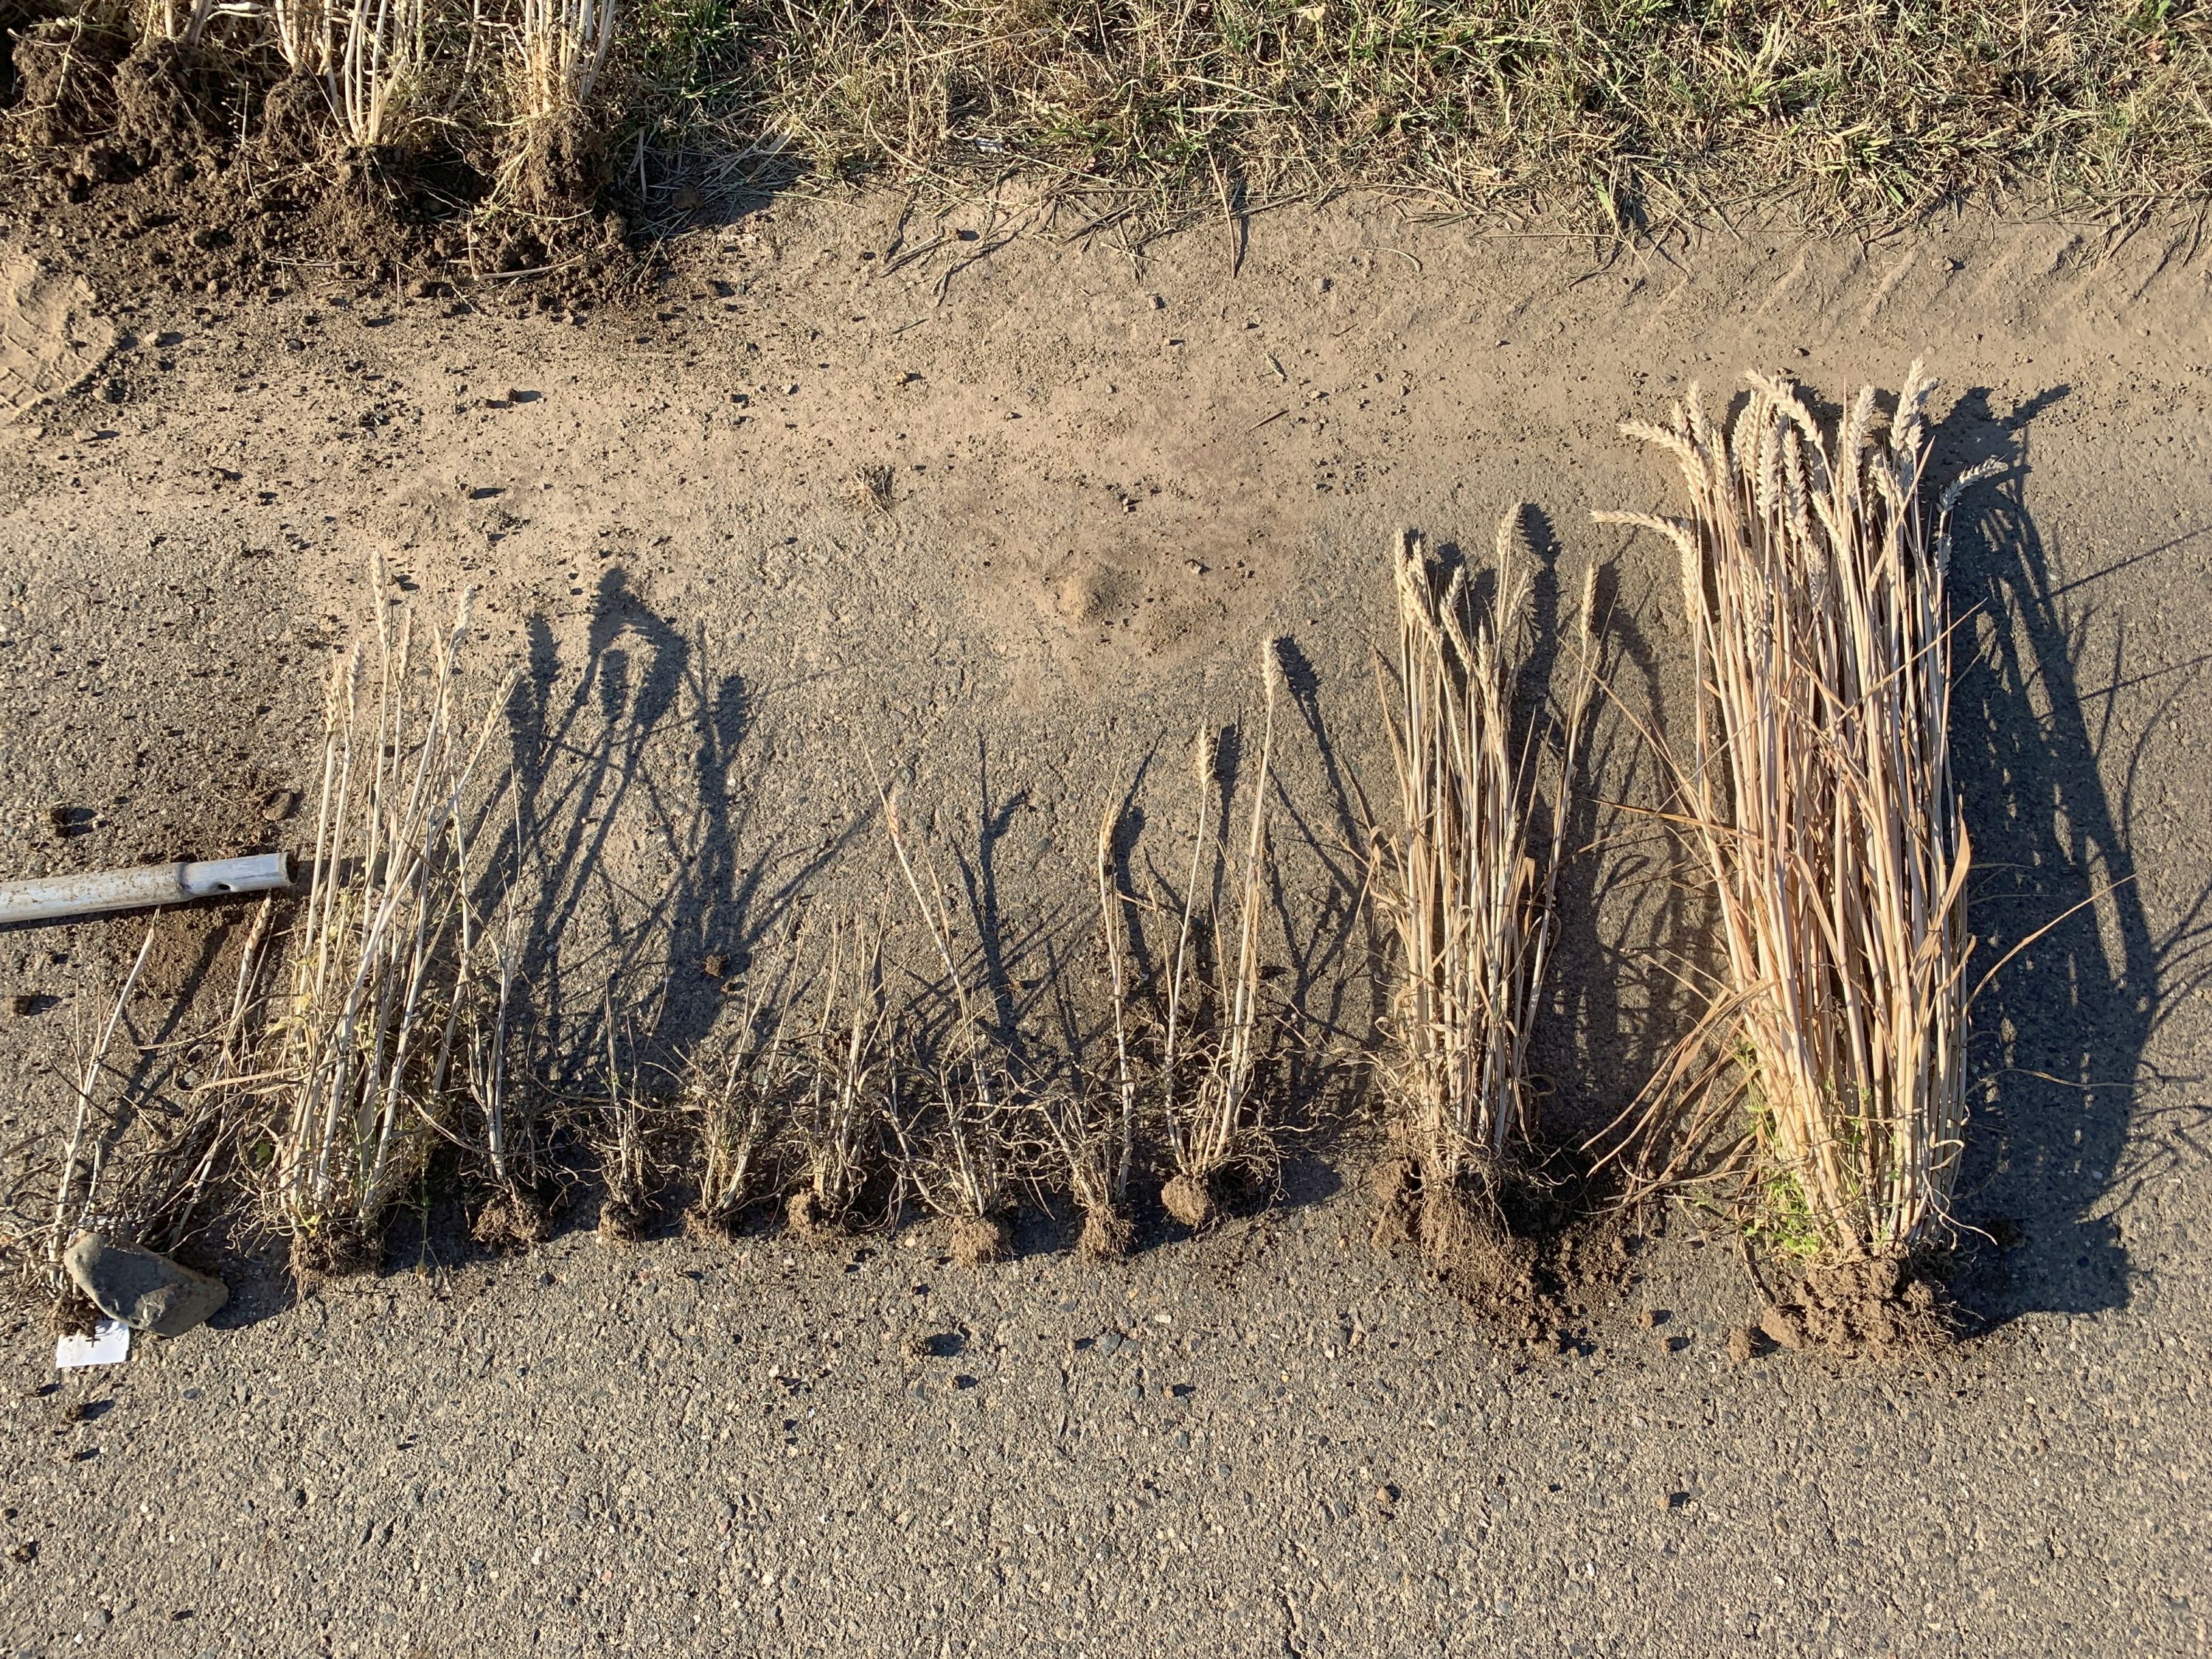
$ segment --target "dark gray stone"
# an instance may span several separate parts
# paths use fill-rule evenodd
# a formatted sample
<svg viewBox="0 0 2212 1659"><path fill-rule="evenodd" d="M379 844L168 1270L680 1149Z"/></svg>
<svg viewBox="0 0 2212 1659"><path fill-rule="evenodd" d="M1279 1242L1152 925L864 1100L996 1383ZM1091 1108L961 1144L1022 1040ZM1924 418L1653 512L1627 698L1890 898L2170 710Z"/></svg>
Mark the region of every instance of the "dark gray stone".
<svg viewBox="0 0 2212 1659"><path fill-rule="evenodd" d="M178 1336L206 1321L226 1303L228 1291L221 1280L188 1269L151 1250L112 1243L96 1234L85 1233L74 1239L65 1253L64 1264L71 1280L107 1315L133 1329L166 1337Z"/></svg>

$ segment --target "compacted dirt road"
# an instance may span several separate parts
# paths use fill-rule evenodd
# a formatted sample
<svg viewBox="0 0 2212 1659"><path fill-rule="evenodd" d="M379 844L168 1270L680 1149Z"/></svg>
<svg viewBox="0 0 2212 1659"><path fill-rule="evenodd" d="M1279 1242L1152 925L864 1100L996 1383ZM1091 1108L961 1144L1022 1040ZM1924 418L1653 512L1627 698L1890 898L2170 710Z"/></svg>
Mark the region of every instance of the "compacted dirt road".
<svg viewBox="0 0 2212 1659"><path fill-rule="evenodd" d="M1685 672L1665 558L1587 515L1668 504L1674 481L1613 424L1778 366L1826 401L1924 355L1942 381L1940 476L1996 453L2015 464L1960 509L1958 725L1985 963L2059 919L1996 978L1979 1006L1954 1346L1905 1361L1728 1350L1760 1304L1723 1218L1680 1206L1639 1222L1579 1293L1562 1343L1509 1340L1369 1240L1358 1132L1291 1139L1279 1202L1193 1240L1150 1214L1126 1267L1078 1264L1065 1218L1028 1217L1010 1264L957 1271L927 1224L823 1254L765 1227L732 1243L600 1244L587 1206L533 1255L483 1255L453 1224L396 1226L383 1272L297 1295L247 1232L216 1233L201 1255L236 1291L215 1327L54 1384L51 1334L27 1313L5 1329L0 1625L13 1653L394 1655L821 1652L2183 1654L2206 1646L2207 1010L2199 906L2212 877L2205 617L2212 614L2212 294L2179 236L1976 219L1861 246L1748 229L1637 252L1497 234L1358 204L1259 218L1240 258L1219 230L1124 252L1039 235L892 259L895 204L779 207L681 246L654 301L560 323L517 307L325 286L313 267L273 301L138 293L19 234L5 247L0 526L0 870L9 875L299 842L328 663L368 611L373 553L428 604L477 585L482 671L521 675L520 753L559 866L544 914L570 925L551 998L651 980L656 1042L678 1052L714 1018L708 963L773 948L805 896L881 886L870 766L911 771L919 819L968 863L1004 927L1011 982L1084 971L1084 904L1099 813L1125 798L1164 860L1188 832L1186 747L1198 722L1249 720L1261 640L1288 640L1296 707L1282 744L1287 974L1334 1039L1358 1040L1372 1013L1352 863L1359 794L1388 783L1369 662L1391 615L1384 550L1396 524L1480 549L1503 509L1532 502L1548 577L1609 566L1620 704L1663 719ZM1645 832L1611 818L1580 882L1547 1060L1560 1124L1601 1122L1643 1082L1678 1012L1669 969L1692 927ZM72 1042L113 993L144 926L135 920L0 934L0 1146L56 1130ZM179 923L148 966L148 1008L200 991L238 928L214 913ZM1629 734L1607 759L1620 799L1650 786Z"/></svg>

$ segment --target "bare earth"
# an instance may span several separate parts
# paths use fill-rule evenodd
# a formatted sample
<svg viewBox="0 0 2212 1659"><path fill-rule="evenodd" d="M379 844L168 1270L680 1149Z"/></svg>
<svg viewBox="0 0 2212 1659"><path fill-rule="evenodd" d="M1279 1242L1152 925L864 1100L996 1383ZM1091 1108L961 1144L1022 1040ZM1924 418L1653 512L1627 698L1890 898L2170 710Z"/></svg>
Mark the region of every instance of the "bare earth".
<svg viewBox="0 0 2212 1659"><path fill-rule="evenodd" d="M1387 781L1367 653L1384 636L1392 526L1479 548L1513 501L1541 507L1563 574L1607 560L1620 584L1622 700L1662 720L1684 671L1663 555L1589 524L1590 508L1666 503L1674 481L1613 426L1755 365L1786 368L1829 401L1924 354L1945 384L1938 479L1999 452L2019 464L1961 509L1960 731L1985 962L2086 899L1996 980L1977 1013L1980 1093L1960 1202L1962 1340L1909 1364L1725 1352L1759 1304L1725 1226L1684 1208L1656 1219L1559 1354L1506 1343L1368 1237L1357 1145L1322 1136L1293 1145L1279 1204L1194 1241L1149 1217L1150 1247L1115 1270L1076 1263L1065 1218L1030 1218L1013 1263L960 1273L925 1225L823 1255L765 1229L723 1249L670 1236L613 1250L579 1217L531 1257L480 1255L449 1226L396 1227L385 1273L297 1297L263 1254L209 1254L238 1292L214 1328L59 1383L42 1322L8 1324L0 1512L0 1633L22 1655L707 1653L2183 1654L2203 1651L2212 1604L2204 1390L2212 1314L2203 1079L2212 1062L2199 906L2212 881L2204 619L2212 613L2212 290L2179 237L1974 220L1860 246L1750 229L1601 259L1586 241L1492 234L1357 204L1259 218L1236 275L1225 232L1190 233L1133 264L1101 242L960 243L886 271L894 205L784 206L684 246L657 304L573 325L316 285L263 306L107 290L46 246L1 245L0 550L0 873L93 866L299 838L262 803L307 779L330 651L366 612L372 548L428 598L480 584L487 668L523 672L531 787L559 848L569 947L551 994L593 1002L613 963L671 984L653 1037L678 1051L713 1018L704 957L771 949L800 893L864 893L884 878L867 768L910 766L937 834L987 878L1018 977L1085 959L1084 883L1100 812L1133 791L1142 857L1164 866L1189 833L1183 752L1196 723L1249 717L1258 641L1288 636L1300 696L1285 745L1287 966L1310 1006L1356 1039L1372 1010L1347 886L1358 782ZM1674 1006L1665 968L1689 927L1634 822L1613 817L1585 872L1549 1063L1563 1122L1602 1120L1650 1071ZM141 921L0 936L0 988L33 1011L0 1022L0 1147L56 1124L72 1033L116 987ZM237 929L209 914L156 958L158 997L197 990ZM1610 788L1649 788L1630 737L1614 734Z"/></svg>

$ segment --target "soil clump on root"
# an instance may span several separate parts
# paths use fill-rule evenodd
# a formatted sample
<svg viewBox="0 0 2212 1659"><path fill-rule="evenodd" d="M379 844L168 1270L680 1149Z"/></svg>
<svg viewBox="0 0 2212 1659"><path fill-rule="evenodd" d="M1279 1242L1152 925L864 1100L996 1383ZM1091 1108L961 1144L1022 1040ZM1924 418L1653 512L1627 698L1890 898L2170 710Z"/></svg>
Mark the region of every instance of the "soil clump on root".
<svg viewBox="0 0 2212 1659"><path fill-rule="evenodd" d="M1194 1233L1203 1231L1231 1216L1247 1212L1265 1199L1266 1174L1244 1164L1232 1164L1201 1178L1178 1173L1163 1184L1159 1194L1160 1205L1172 1220Z"/></svg>
<svg viewBox="0 0 2212 1659"><path fill-rule="evenodd" d="M1206 1184L1188 1176L1177 1175L1164 1184L1159 1196L1162 1206L1174 1221L1194 1231L1203 1228L1214 1218L1217 1207Z"/></svg>
<svg viewBox="0 0 2212 1659"><path fill-rule="evenodd" d="M849 1231L841 1219L829 1212L812 1191L803 1191L791 1196L783 1206L786 1226L796 1238L813 1248L824 1250L841 1249L849 1240Z"/></svg>
<svg viewBox="0 0 2212 1659"><path fill-rule="evenodd" d="M948 1253L957 1266L971 1269L1002 1261L1009 1255L1009 1231L1003 1222L993 1217L964 1217L953 1223L948 1238Z"/></svg>
<svg viewBox="0 0 2212 1659"><path fill-rule="evenodd" d="M1530 1344L1565 1343L1583 1311L1577 1293L1586 1283L1613 1279L1626 1252L1619 1245L1610 1253L1586 1249L1596 1227L1575 1182L1550 1182L1524 1171L1509 1171L1480 1188L1425 1182L1416 1160L1401 1156L1386 1158L1371 1169L1367 1183L1374 1201L1373 1245L1381 1250L1414 1252L1470 1314L1503 1335Z"/></svg>
<svg viewBox="0 0 2212 1659"><path fill-rule="evenodd" d="M1956 1329L1936 1279L1912 1257L1889 1255L1808 1267L1784 1297L1771 1302L1757 1326L1759 1334L1779 1347L1890 1359L1931 1352L1952 1340Z"/></svg>
<svg viewBox="0 0 2212 1659"><path fill-rule="evenodd" d="M336 1224L294 1235L289 1249L289 1268L296 1285L304 1292L327 1282L374 1273L381 1259L380 1243L358 1229Z"/></svg>
<svg viewBox="0 0 2212 1659"><path fill-rule="evenodd" d="M640 1207L621 1198L610 1198L602 1204L597 1227L598 1236L605 1243L626 1247L637 1243L645 1235L647 1218Z"/></svg>
<svg viewBox="0 0 2212 1659"><path fill-rule="evenodd" d="M1076 1247L1079 1258L1092 1262L1118 1261L1127 1257L1133 1243L1134 1230L1129 1219L1116 1210L1094 1209L1085 1212Z"/></svg>
<svg viewBox="0 0 2212 1659"><path fill-rule="evenodd" d="M526 1252L546 1243L551 1237L551 1223L545 1209L534 1197L523 1194L503 1194L489 1201L477 1213L471 1227L471 1238L484 1248L502 1252Z"/></svg>

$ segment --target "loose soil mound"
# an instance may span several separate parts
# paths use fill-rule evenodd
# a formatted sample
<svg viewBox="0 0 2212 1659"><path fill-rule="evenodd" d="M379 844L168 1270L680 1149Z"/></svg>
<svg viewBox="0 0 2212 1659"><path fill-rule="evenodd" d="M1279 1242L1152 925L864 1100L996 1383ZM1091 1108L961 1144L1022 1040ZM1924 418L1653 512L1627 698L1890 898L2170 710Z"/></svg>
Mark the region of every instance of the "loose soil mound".
<svg viewBox="0 0 2212 1659"><path fill-rule="evenodd" d="M1936 1279L1906 1257L1887 1257L1811 1268L1796 1288L1795 1296L1771 1305L1759 1322L1759 1333L1781 1347L1863 1354L1875 1358L1898 1358L1926 1352L1950 1340L1954 1328Z"/></svg>
<svg viewBox="0 0 2212 1659"><path fill-rule="evenodd" d="M485 277L540 275L535 308L569 314L628 290L638 275L619 216L602 210L609 179L603 132L576 117L540 122L510 162L428 140L363 151L347 143L317 80L288 73L261 82L244 59L166 40L129 50L108 35L49 21L21 33L12 52L18 94L5 117L6 136L37 160L42 176L24 192L34 226L48 213L70 216L89 237L85 267L97 280L165 283L174 293L282 295L294 265L317 263L391 296L441 298Z"/></svg>
<svg viewBox="0 0 2212 1659"><path fill-rule="evenodd" d="M1532 1343L1565 1340L1582 1319L1585 1291L1619 1280L1629 1258L1609 1208L1593 1202L1583 1182L1550 1183L1523 1172L1510 1172L1479 1189L1462 1186L1432 1190L1410 1158L1391 1157L1374 1166L1367 1179L1374 1203L1372 1242L1378 1249L1413 1249L1470 1312L1505 1336Z"/></svg>

